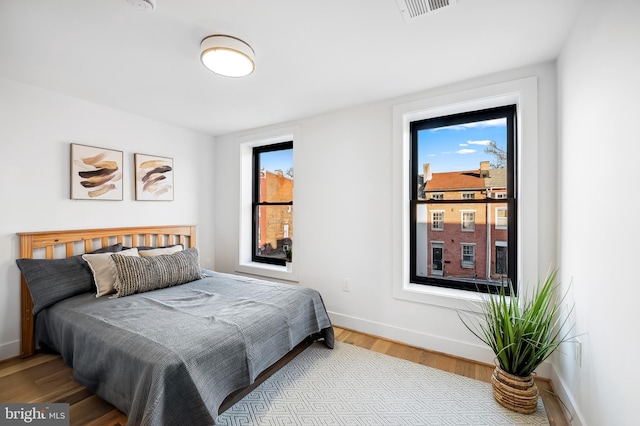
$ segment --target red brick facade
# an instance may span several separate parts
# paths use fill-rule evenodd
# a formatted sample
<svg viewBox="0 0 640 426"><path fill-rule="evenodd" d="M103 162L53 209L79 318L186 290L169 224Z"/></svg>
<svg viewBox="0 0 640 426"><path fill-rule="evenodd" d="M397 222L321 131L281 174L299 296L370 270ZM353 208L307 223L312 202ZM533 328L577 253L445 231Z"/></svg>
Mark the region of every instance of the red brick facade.
<svg viewBox="0 0 640 426"><path fill-rule="evenodd" d="M422 251L417 252L426 254L426 276L472 279L483 279L498 281L506 274L507 232L506 212L507 202L478 203L464 202L465 199L483 200L489 199L500 199L506 196L506 171L502 169L489 169L489 162L483 162L479 170L428 174L428 166L424 165L427 178L421 190L421 198L431 200L457 200L461 203L428 203L420 216L426 224L423 229L426 234L426 239L417 238L418 244L426 244ZM422 259L416 259L419 265Z"/></svg>
<svg viewBox="0 0 640 426"><path fill-rule="evenodd" d="M287 205L281 206L261 206L259 217L259 237L258 242L263 255L281 254L284 256L283 247L292 244L293 236L293 206ZM275 173L263 170L260 174L260 202L289 202L293 200L293 181L291 178L284 176L282 170Z"/></svg>

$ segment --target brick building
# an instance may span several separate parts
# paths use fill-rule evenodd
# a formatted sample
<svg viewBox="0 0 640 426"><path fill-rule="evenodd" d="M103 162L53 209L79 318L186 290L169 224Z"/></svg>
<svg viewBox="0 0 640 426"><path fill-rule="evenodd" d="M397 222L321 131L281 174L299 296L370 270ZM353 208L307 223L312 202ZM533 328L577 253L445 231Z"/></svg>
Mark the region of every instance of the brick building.
<svg viewBox="0 0 640 426"><path fill-rule="evenodd" d="M417 225L417 275L422 276L449 277L498 281L507 274L507 204L499 202L483 202L478 200L506 198L506 189L507 177L505 168L490 168L488 161L482 161L479 169L473 170L438 173L430 173L430 164L424 164L419 187L419 199L436 201L441 200L448 202L423 204L419 207Z"/></svg>
<svg viewBox="0 0 640 426"><path fill-rule="evenodd" d="M258 238L260 254L265 256L284 257L284 249L292 244L293 238L293 206L289 205L281 205L277 206L261 206L259 214ZM260 201L279 202L289 202L293 200L293 179L283 175L282 170L278 170L274 173L263 169L260 173Z"/></svg>

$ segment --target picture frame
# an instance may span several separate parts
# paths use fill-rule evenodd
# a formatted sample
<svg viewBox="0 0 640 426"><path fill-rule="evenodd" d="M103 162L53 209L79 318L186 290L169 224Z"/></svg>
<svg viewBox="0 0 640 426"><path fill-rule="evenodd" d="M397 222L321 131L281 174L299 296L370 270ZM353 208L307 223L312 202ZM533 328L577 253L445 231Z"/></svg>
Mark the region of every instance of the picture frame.
<svg viewBox="0 0 640 426"><path fill-rule="evenodd" d="M174 173L173 158L136 153L134 154L135 176L135 199L141 201L173 201L174 197Z"/></svg>
<svg viewBox="0 0 640 426"><path fill-rule="evenodd" d="M71 143L70 148L70 198L76 200L102 200L123 201L123 151Z"/></svg>

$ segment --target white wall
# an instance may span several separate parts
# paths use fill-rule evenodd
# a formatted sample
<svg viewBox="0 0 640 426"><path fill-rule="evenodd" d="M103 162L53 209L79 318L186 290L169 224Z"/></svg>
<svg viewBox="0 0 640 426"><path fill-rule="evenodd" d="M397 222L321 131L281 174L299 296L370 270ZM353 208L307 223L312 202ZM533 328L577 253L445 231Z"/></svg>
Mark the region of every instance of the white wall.
<svg viewBox="0 0 640 426"><path fill-rule="evenodd" d="M576 305L575 315L578 332L583 345L581 367L573 362L571 356L560 356L556 362L558 381L573 392L571 396L574 405L580 407L575 423L598 425L638 425L638 413L636 405L637 382L640 377L637 312L640 295L640 279L637 272L640 229L637 225L637 186L640 163L640 139L638 127L640 92L640 2L633 0L616 0L607 3L593 2L588 3L558 61L560 166L559 217L559 248L563 283L572 281L571 296Z"/></svg>
<svg viewBox="0 0 640 426"><path fill-rule="evenodd" d="M0 360L17 355L19 351L19 271L14 261L19 255L19 242L16 232L149 225L198 224L198 242L202 259L213 259L213 196L211 186L213 178L213 137L168 125L130 114L0 78ZM69 200L70 142L119 150L124 152L124 201ZM143 153L174 158L175 197L173 202L148 202L134 201L133 153Z"/></svg>
<svg viewBox="0 0 640 426"><path fill-rule="evenodd" d="M539 115L537 161L539 166L537 218L539 271L557 262L565 287L571 282L570 302L575 302L575 323L583 345L581 366L574 361L574 346L567 345L554 358L553 379L565 402L570 406L576 424L633 425L637 416L632 407L636 380L640 377L635 308L640 295L640 282L634 270L640 233L635 225L635 184L640 147L636 126L640 85L640 57L637 53L640 42L640 1L616 0L605 3L588 1L558 62L557 77L554 63L538 65L328 114L218 138L213 149L210 137L42 90L0 79L0 306L0 359L19 353L19 274L14 261L18 254L16 231L197 222L203 258L214 257L217 270L234 272L238 254L239 206L239 138L269 129L297 125L301 132L295 146L297 199L295 210L300 229L296 236L296 265L300 285L319 289L336 324L446 352L459 353L486 360L487 350L468 334L452 309L393 299L393 234L399 227L392 215L393 190L392 179L393 106L530 76L538 76ZM176 200L172 203L133 202L133 183L126 187L123 202L72 201L68 199L69 143L73 142L124 150L126 170L131 170L133 151L174 157L176 169ZM352 292L341 291L341 278L351 278ZM38 172L26 165L26 158L37 160ZM209 183L214 181L215 204Z"/></svg>
<svg viewBox="0 0 640 426"><path fill-rule="evenodd" d="M555 259L555 186L556 132L555 63L548 63L459 83L412 95L334 112L281 125L296 125L301 136L294 143L294 157L296 196L294 201L296 229L294 266L299 274L299 285L319 289L335 324L436 350L491 362L493 355L464 328L454 309L393 298L393 285L399 278L393 274L394 251L400 250L393 235L401 231L401 223L394 217L393 154L393 107L397 105L433 97L441 97L486 86L531 76L537 76L539 116L537 157L522 158L524 162L545 164L544 173L534 173L535 184L527 183L528 188L542 188L535 202L527 206L534 212L525 216L546 220L545 227L530 223L523 225L540 230L538 251L539 269L544 273ZM234 273L238 255L239 177L239 142L249 135L279 128L278 125L221 137L216 140L216 265L219 270ZM351 278L351 292L341 291L342 277Z"/></svg>

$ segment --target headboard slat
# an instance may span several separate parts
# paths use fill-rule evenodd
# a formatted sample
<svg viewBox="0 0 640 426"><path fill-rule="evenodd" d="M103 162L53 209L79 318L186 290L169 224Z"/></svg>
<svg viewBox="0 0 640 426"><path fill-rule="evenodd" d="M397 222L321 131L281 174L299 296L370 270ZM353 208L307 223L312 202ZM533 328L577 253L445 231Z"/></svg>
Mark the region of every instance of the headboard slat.
<svg viewBox="0 0 640 426"><path fill-rule="evenodd" d="M56 252L55 247L64 245L66 258L80 253L74 253L77 242L84 248L84 252L89 252L98 248L93 246L93 240L99 240L102 247L109 246L109 241L115 238L116 242L124 244L125 238L131 238L131 246L147 245L152 246L152 235L156 238L156 245L163 245L163 241L179 241L186 248L196 247L196 225L173 225L171 226L154 226L93 229L18 233L20 240L20 258L33 258L35 249L44 249L46 259L54 259ZM32 355L35 349L34 338L33 304L24 276L21 275L21 357L26 357ZM140 240L144 240L144 244L139 244Z"/></svg>

